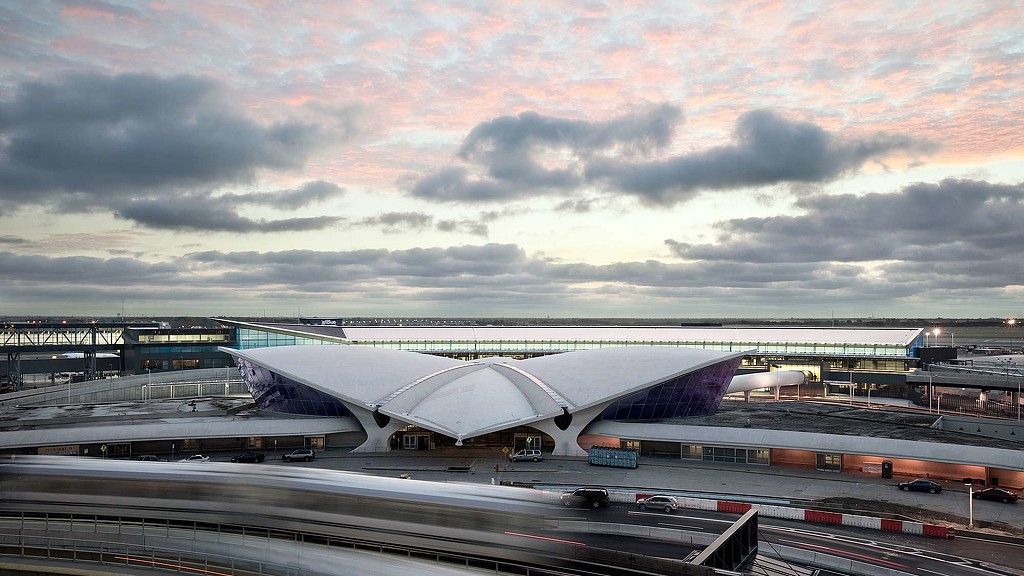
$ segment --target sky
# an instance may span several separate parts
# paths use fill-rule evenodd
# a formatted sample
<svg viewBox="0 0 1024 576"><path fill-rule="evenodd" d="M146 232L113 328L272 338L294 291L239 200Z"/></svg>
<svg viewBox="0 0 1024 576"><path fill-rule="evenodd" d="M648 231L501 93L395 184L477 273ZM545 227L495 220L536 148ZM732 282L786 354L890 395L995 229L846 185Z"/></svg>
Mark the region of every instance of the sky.
<svg viewBox="0 0 1024 576"><path fill-rule="evenodd" d="M0 3L0 315L385 317L978 318L1024 316L1024 4L1018 1L784 2L533 2L233 1L146 2L14 0Z"/></svg>

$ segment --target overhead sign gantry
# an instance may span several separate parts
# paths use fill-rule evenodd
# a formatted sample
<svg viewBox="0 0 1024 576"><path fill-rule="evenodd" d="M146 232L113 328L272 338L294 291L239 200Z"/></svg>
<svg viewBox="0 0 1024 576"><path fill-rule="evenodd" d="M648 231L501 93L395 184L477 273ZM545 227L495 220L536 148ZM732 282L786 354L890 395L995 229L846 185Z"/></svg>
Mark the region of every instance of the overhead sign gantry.
<svg viewBox="0 0 1024 576"><path fill-rule="evenodd" d="M6 353L8 385L20 391L23 381L20 365L22 354L65 352L81 352L83 360L83 373L88 381L96 378L96 351L101 350L113 350L123 355L124 349L123 333L127 327L159 327L158 323L92 322L58 322L49 323L27 322L5 322L0 333L0 351Z"/></svg>

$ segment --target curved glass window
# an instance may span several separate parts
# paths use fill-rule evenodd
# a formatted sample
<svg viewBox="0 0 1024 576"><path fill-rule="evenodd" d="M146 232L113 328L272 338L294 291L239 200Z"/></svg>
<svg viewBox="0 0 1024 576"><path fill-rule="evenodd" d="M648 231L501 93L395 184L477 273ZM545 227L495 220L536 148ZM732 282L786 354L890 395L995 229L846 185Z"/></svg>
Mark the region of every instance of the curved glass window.
<svg viewBox="0 0 1024 576"><path fill-rule="evenodd" d="M622 398L603 411L597 420L655 420L700 415L709 415L715 413L742 358L733 358L672 379L647 389Z"/></svg>
<svg viewBox="0 0 1024 576"><path fill-rule="evenodd" d="M350 411L337 399L290 379L286 378L263 367L241 358L236 358L236 364L246 385L260 409L274 412L315 416L339 417L352 415Z"/></svg>

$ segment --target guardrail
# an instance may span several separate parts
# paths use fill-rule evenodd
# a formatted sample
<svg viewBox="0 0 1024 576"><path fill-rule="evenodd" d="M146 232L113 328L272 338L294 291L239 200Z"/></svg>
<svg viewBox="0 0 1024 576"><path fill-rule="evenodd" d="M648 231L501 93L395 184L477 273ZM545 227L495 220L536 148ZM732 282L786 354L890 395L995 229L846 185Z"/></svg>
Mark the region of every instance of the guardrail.
<svg viewBox="0 0 1024 576"><path fill-rule="evenodd" d="M285 530L180 520L157 522L153 520L118 516L104 516L0 511L0 572L7 569L46 571L71 563L142 568L191 574L216 574L224 576L297 576L323 573L323 567L307 558L317 557L322 562L338 562L338 552L373 554L373 562L366 566L367 573L386 573L380 563L388 560L393 573L402 574L424 561L449 567L482 570L496 575L535 576L649 576L660 573L608 566L605 572L565 566L552 567L388 544ZM266 560L276 554L290 559L288 563ZM602 552L597 549L588 549L591 555ZM357 561L346 557L351 568Z"/></svg>

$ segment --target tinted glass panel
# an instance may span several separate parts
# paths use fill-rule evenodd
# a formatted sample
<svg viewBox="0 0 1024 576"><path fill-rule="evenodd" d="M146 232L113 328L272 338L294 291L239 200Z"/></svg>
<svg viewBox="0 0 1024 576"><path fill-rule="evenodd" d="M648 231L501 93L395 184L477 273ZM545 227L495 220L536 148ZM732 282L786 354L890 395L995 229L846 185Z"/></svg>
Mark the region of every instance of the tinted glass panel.
<svg viewBox="0 0 1024 576"><path fill-rule="evenodd" d="M675 418L698 415L710 415L716 411L727 388L742 358L733 358L669 380L621 399L607 408L598 419L603 420L645 420Z"/></svg>
<svg viewBox="0 0 1024 576"><path fill-rule="evenodd" d="M351 416L351 412L337 399L254 364L244 359L238 358L236 362L242 377L257 405L261 409L275 412L316 416Z"/></svg>

